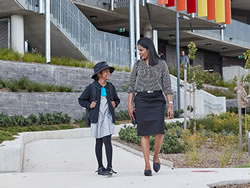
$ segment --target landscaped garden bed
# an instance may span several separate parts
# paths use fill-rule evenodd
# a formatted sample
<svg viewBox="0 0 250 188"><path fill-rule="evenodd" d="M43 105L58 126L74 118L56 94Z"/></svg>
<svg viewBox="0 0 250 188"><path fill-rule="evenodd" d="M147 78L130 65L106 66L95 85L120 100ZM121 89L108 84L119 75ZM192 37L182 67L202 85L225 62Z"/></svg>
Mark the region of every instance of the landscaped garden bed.
<svg viewBox="0 0 250 188"><path fill-rule="evenodd" d="M194 121L191 121L188 126L190 128L184 131L182 123L176 123L166 124L165 128L166 132L161 151L160 157L173 162L175 168L208 168L231 167L249 167L249 162L247 150L247 142L245 133L244 122L243 124L243 150L239 150L238 137L238 124L237 115L233 113L224 113L219 116L211 115L205 118L196 121L196 127L197 131L193 132ZM113 138L117 141L140 151L141 151L140 142L140 137L137 136L136 127L128 127L121 130L119 134L119 138ZM150 149L153 150L154 146L153 137L150 137ZM250 122L250 114L246 117L248 118L247 122ZM244 116L242 121L245 122Z"/></svg>

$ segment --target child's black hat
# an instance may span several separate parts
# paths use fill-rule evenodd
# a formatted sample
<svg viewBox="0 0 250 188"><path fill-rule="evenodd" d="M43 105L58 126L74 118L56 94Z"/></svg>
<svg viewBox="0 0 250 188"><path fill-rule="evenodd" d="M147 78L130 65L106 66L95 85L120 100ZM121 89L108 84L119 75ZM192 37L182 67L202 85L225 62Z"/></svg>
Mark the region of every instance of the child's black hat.
<svg viewBox="0 0 250 188"><path fill-rule="evenodd" d="M94 67L94 73L91 78L94 79L96 78L97 74L101 72L105 69L109 68L111 74L112 73L113 73L115 69L114 67L110 67L107 63L108 62L103 61L102 62L98 62Z"/></svg>

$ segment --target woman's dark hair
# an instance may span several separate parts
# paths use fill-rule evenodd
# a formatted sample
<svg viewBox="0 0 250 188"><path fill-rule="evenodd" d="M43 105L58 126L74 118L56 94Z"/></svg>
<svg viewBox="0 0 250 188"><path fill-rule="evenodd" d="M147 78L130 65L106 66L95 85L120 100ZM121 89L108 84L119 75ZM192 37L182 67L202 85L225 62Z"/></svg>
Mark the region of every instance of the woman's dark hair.
<svg viewBox="0 0 250 188"><path fill-rule="evenodd" d="M147 38L142 38L138 40L137 45L140 45L145 48L149 50L149 65L153 66L157 64L159 59L160 59L157 53L156 52L154 45L151 39Z"/></svg>

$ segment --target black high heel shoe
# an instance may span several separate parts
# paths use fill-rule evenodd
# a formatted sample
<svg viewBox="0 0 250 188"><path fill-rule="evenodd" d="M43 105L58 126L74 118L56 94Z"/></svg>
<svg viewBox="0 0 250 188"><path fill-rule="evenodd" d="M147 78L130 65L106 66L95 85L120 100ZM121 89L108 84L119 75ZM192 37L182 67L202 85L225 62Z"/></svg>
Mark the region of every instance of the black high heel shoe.
<svg viewBox="0 0 250 188"><path fill-rule="evenodd" d="M112 167L107 167L106 170L112 174L110 175L114 174L116 174L118 173L111 168Z"/></svg>
<svg viewBox="0 0 250 188"><path fill-rule="evenodd" d="M160 163L153 163L153 168L156 173L160 170Z"/></svg>
<svg viewBox="0 0 250 188"><path fill-rule="evenodd" d="M97 169L99 170L95 171L99 174L97 175L107 176L111 176L112 174L112 173L108 171L103 167L101 167Z"/></svg>
<svg viewBox="0 0 250 188"><path fill-rule="evenodd" d="M144 170L144 175L147 176L152 176L152 171L150 170Z"/></svg>

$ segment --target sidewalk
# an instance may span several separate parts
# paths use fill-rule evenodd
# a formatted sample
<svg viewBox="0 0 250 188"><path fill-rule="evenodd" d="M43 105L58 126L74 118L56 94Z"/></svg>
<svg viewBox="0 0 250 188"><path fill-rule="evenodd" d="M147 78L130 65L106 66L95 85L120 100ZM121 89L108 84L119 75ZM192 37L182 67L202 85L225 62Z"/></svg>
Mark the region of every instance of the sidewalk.
<svg viewBox="0 0 250 188"><path fill-rule="evenodd" d="M150 188L154 187L183 188L208 188L207 184L210 184L223 181L236 180L250 180L250 169L231 169L227 168L223 169L172 169L162 165L160 172L158 174L154 173L152 177L145 177L143 174L144 166L144 162L143 158L133 154L121 148L114 145L113 148L113 169L119 173L110 177L99 176L94 172L97 168L97 165L94 150L95 139L88 137L89 138L71 139L59 139L41 140L36 142L32 142L26 145L25 149L24 166L24 173L4 173L0 174L0 188L86 188L115 187L123 188L136 187Z"/></svg>

